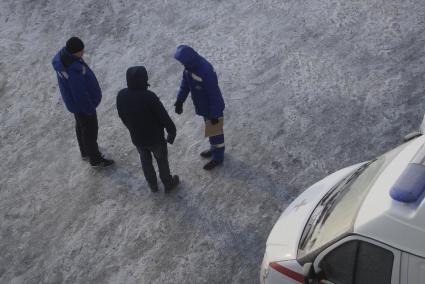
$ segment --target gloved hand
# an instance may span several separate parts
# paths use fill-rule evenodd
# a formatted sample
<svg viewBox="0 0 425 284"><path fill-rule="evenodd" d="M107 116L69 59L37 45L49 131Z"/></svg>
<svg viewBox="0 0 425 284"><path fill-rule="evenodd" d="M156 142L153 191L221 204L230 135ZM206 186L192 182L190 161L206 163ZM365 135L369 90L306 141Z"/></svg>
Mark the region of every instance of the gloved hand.
<svg viewBox="0 0 425 284"><path fill-rule="evenodd" d="M210 119L211 123L211 124L215 125L215 124L219 123L219 119L217 118L212 118Z"/></svg>
<svg viewBox="0 0 425 284"><path fill-rule="evenodd" d="M166 139L169 144L173 144L176 136L174 135L172 135L168 134L167 137L167 139Z"/></svg>
<svg viewBox="0 0 425 284"><path fill-rule="evenodd" d="M183 113L183 102L182 102L178 100L177 100L174 105L175 107L175 111L178 115L179 114Z"/></svg>

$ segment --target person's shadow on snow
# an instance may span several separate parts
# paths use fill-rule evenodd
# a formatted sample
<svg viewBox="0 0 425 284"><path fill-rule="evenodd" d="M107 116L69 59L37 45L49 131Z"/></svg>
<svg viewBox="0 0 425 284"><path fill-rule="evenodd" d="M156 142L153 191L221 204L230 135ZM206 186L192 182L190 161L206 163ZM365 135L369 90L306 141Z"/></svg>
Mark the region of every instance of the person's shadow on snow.
<svg viewBox="0 0 425 284"><path fill-rule="evenodd" d="M164 188L162 184L160 186L160 190L154 193L150 190L148 185L143 175L141 167L137 167L130 169L128 164L115 164L114 166L106 169L97 170L95 174L103 176L107 180L111 181L112 185L109 187L122 191L126 191L129 193L133 193L137 195L142 194L143 196L147 195L151 195L152 197L163 196L176 197L180 199L183 197L179 193L179 189L187 187L187 185L184 180L180 182L178 186L169 193L164 193Z"/></svg>
<svg viewBox="0 0 425 284"><path fill-rule="evenodd" d="M212 174L217 176L215 178L224 180L231 184L237 181L237 182L251 186L253 186L259 190L259 191L271 193L281 193L281 185L276 184L273 180L274 173L268 172L263 169L261 165L252 165L234 155L230 153L226 153L224 162L222 167L218 169L214 172Z"/></svg>

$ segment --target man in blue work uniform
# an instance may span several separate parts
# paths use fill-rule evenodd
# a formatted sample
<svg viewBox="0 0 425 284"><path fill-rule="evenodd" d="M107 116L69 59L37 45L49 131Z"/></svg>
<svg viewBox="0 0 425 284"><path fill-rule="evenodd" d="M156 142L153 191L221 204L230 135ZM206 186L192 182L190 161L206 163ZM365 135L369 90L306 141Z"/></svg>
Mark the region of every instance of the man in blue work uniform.
<svg viewBox="0 0 425 284"><path fill-rule="evenodd" d="M219 119L223 117L223 111L225 107L224 101L218 83L217 76L212 65L189 46L185 45L181 45L176 48L175 59L179 61L185 68L183 72L183 76L175 105L175 112L180 115L183 111L183 105L190 91L196 114L204 117L205 121L209 120L213 125L219 123ZM224 159L224 133L219 135L208 137L211 145L210 149L202 152L201 156L206 158L213 157L203 168L206 170L210 170L221 164Z"/></svg>
<svg viewBox="0 0 425 284"><path fill-rule="evenodd" d="M77 37L72 37L66 42L66 46L61 49L54 57L52 61L53 68L56 72L60 91L64 102L69 112L73 113L76 121L76 133L81 155L84 160L89 160L92 167L104 167L111 166L114 162L103 157L99 150L97 142L98 134L98 124L96 108L100 103L102 96L101 90L98 82L93 72L82 58L84 51L84 43Z"/></svg>

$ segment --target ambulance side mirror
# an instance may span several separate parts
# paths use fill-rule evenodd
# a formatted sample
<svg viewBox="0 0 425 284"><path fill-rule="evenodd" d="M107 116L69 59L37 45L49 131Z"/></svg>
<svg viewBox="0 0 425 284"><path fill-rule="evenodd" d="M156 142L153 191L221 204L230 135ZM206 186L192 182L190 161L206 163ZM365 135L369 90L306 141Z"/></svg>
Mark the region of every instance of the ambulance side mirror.
<svg viewBox="0 0 425 284"><path fill-rule="evenodd" d="M425 134L425 115L424 113L423 119L418 131L407 134L404 138L403 141L406 142L422 135Z"/></svg>
<svg viewBox="0 0 425 284"><path fill-rule="evenodd" d="M424 135L420 132L413 132L408 134L403 138L403 142L406 142L418 137L422 135Z"/></svg>
<svg viewBox="0 0 425 284"><path fill-rule="evenodd" d="M305 284L314 284L319 283L315 272L313 263L309 262L310 263L305 263L302 268L303 269L304 283Z"/></svg>

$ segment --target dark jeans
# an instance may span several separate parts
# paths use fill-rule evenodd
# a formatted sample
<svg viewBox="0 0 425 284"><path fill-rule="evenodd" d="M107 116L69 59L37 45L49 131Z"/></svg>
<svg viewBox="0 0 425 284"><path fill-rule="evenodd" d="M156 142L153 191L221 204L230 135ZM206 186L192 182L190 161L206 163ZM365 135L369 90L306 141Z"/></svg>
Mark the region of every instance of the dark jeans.
<svg viewBox="0 0 425 284"><path fill-rule="evenodd" d="M98 148L97 140L98 134L98 122L96 113L93 114L75 113L76 127L76 133L79 146L82 157L89 157L90 161L93 162L100 158L101 156L100 152Z"/></svg>
<svg viewBox="0 0 425 284"><path fill-rule="evenodd" d="M157 178L155 170L153 166L152 157L152 153L156 160L159 171L160 178L165 187L169 187L172 181L172 177L170 173L168 158L167 144L165 142L160 144L148 147L144 146L138 146L137 148L140 155L141 162L144 175L148 183L152 187L157 186Z"/></svg>

